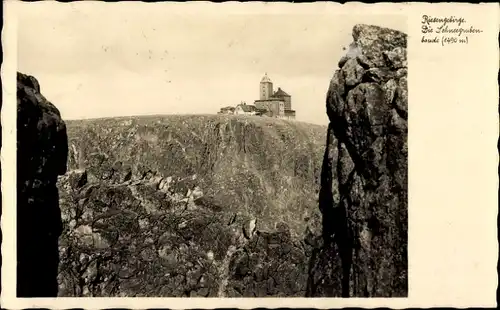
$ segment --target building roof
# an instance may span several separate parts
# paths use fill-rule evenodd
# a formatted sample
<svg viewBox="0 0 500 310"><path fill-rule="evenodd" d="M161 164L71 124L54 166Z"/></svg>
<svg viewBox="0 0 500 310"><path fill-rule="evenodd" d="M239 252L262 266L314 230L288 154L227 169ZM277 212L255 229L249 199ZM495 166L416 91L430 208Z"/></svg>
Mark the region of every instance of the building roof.
<svg viewBox="0 0 500 310"><path fill-rule="evenodd" d="M256 109L256 113L257 115L261 115L265 114L269 112L267 109Z"/></svg>
<svg viewBox="0 0 500 310"><path fill-rule="evenodd" d="M273 97L269 99L262 99L264 100L257 99L259 100L254 100L254 103L261 102L271 102L280 101L284 102L284 99L277 97Z"/></svg>
<svg viewBox="0 0 500 310"><path fill-rule="evenodd" d="M273 96L278 97L289 97L291 96L280 88L277 88L279 89L275 92Z"/></svg>
<svg viewBox="0 0 500 310"><path fill-rule="evenodd" d="M240 104L241 105L237 105L245 112L252 112L257 110L255 106L254 105Z"/></svg>
<svg viewBox="0 0 500 310"><path fill-rule="evenodd" d="M271 80L268 76L266 72L264 76L261 80L261 83L266 83L264 82L271 83L273 82Z"/></svg>

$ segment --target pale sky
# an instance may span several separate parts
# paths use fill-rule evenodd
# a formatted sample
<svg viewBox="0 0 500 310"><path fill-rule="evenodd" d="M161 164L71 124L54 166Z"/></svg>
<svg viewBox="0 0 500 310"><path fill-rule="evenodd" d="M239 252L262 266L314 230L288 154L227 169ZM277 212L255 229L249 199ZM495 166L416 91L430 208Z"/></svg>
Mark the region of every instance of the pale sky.
<svg viewBox="0 0 500 310"><path fill-rule="evenodd" d="M293 15L289 13L296 4L280 4L288 7L288 11L266 10L265 4L256 10L246 10L245 4L240 4L240 10L229 10L226 4L206 4L204 11L199 9L201 3L174 10L165 3L95 3L75 2L70 4L50 2L18 3L18 71L35 76L40 81L42 93L59 108L64 119L157 114L194 114L216 113L221 107L239 104L241 100L251 104L259 95L259 82L266 71L273 82L275 91L279 86L292 96L292 108L297 111L297 120L319 124L327 124L325 99L330 79L344 50L352 40L351 29L357 23L373 24L406 31L406 18L400 16L350 15L327 14L318 9L316 13L295 11Z"/></svg>

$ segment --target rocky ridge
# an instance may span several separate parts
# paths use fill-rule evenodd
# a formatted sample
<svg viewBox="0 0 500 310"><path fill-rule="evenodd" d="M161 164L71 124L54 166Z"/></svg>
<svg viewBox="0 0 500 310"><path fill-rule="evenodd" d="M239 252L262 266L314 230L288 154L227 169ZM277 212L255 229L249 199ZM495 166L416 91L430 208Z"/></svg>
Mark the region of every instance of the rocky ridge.
<svg viewBox="0 0 500 310"><path fill-rule="evenodd" d="M320 208L323 215L323 246L313 254L307 296L382 297L403 297L408 295L407 234L408 225L407 212L407 159L408 153L407 140L408 100L407 83L406 34L394 30L368 25L356 25L353 30L353 43L346 56L342 58L329 86L326 103L327 113L330 120L327 133L327 140L322 169L320 197Z"/></svg>
<svg viewBox="0 0 500 310"><path fill-rule="evenodd" d="M307 124L256 117L212 116L163 116L105 119L68 122L70 154L68 163L71 170L58 181L65 229L61 237L60 296L117 296L224 297L305 296L309 258L320 234L320 216L317 204L322 150L324 141L324 127Z"/></svg>

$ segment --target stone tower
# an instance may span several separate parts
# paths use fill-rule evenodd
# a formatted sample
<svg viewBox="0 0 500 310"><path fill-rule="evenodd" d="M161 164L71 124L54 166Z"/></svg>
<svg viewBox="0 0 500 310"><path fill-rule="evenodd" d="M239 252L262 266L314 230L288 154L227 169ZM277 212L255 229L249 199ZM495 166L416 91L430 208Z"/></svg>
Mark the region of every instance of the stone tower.
<svg viewBox="0 0 500 310"><path fill-rule="evenodd" d="M267 76L267 72L264 77L262 79L260 83L260 100L268 100L273 94L273 84L269 77Z"/></svg>

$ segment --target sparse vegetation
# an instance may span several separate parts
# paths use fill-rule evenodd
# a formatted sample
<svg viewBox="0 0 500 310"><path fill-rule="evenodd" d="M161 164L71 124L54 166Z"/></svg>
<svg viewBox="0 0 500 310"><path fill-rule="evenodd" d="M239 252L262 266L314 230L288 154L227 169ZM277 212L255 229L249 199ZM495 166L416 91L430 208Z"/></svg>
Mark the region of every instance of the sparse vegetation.
<svg viewBox="0 0 500 310"><path fill-rule="evenodd" d="M317 197L325 128L317 125L260 117L207 115L203 116L163 116L105 119L67 122L70 148L69 173L60 179L61 205L65 230L61 238L60 296L281 296L304 296L311 245L305 242L311 231L321 234ZM252 232L247 231L249 223L254 226Z"/></svg>

